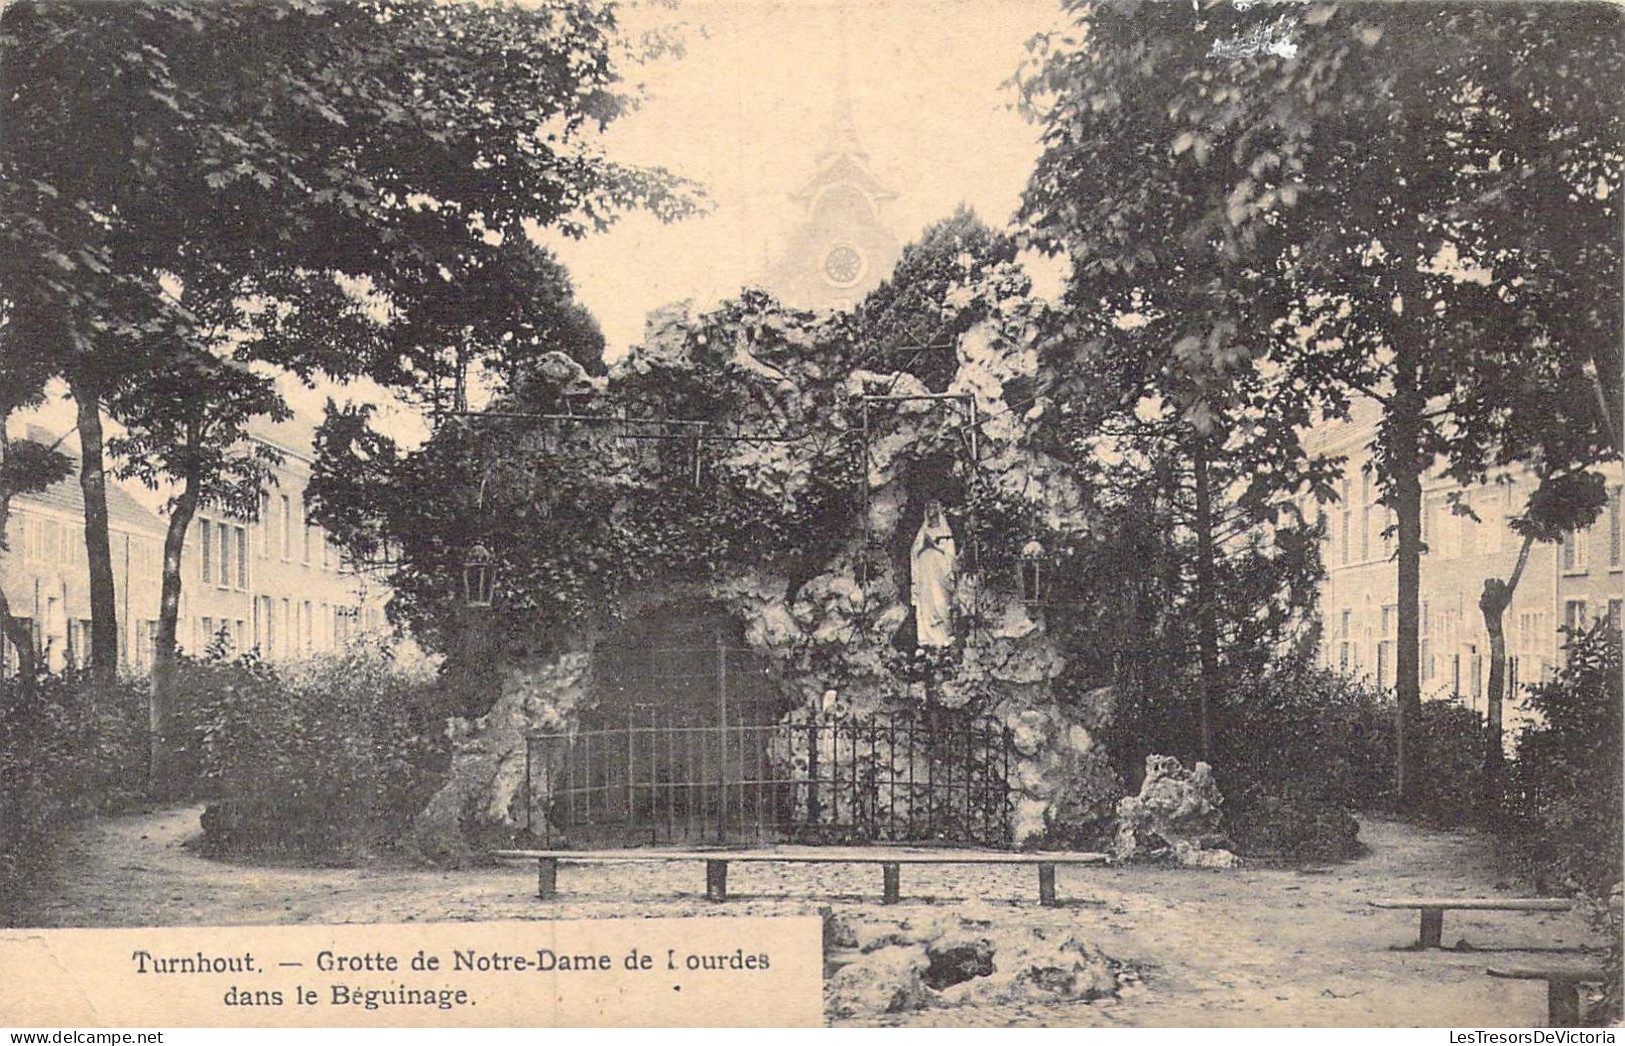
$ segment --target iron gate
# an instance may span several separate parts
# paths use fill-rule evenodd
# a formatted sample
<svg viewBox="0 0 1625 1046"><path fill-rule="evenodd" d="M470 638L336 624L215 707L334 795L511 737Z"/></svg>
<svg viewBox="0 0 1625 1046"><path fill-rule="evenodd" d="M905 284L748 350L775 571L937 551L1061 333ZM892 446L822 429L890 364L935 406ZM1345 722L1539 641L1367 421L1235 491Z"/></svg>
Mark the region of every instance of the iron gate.
<svg viewBox="0 0 1625 1046"><path fill-rule="evenodd" d="M527 830L547 847L709 842L940 842L1009 847L1012 837L1009 777L1012 759L1010 732L995 719L943 709L861 715L838 710L793 712L767 723L724 703L712 717L650 705L627 706L625 723L529 736L526 749Z"/></svg>

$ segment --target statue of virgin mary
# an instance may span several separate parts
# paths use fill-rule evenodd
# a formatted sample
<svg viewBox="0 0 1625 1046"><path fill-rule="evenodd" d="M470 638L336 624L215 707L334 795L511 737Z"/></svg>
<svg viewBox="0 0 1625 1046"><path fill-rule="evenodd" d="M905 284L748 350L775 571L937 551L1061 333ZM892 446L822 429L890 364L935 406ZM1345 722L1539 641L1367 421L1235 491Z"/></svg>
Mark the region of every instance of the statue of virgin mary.
<svg viewBox="0 0 1625 1046"><path fill-rule="evenodd" d="M918 645L922 647L946 647L952 644L951 610L956 562L955 542L940 503L934 499L927 503L923 520L911 546L911 601L916 613Z"/></svg>

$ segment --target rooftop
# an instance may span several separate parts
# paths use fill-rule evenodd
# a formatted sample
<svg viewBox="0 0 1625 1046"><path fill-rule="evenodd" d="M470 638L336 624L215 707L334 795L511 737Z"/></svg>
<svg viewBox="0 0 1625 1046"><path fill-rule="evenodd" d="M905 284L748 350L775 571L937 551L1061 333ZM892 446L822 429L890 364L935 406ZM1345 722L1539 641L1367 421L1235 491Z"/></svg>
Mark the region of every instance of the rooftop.
<svg viewBox="0 0 1625 1046"><path fill-rule="evenodd" d="M106 487L106 498L110 528L132 530L161 535L165 533L166 527L160 518L142 505L115 480L110 475ZM73 464L68 476L42 491L18 496L13 504L42 507L80 519L84 519L84 499L79 483L77 458L69 454ZM48 446L54 441L47 439L39 439L31 432L28 440Z"/></svg>

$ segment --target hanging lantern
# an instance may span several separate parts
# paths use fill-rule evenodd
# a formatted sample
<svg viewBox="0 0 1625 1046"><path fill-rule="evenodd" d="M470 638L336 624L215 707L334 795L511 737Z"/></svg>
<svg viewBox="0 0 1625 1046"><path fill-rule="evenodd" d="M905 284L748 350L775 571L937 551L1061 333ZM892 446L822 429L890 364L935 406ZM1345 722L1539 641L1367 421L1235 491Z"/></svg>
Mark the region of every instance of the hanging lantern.
<svg viewBox="0 0 1625 1046"><path fill-rule="evenodd" d="M469 551L464 563L463 577L465 602L468 607L491 607L495 583L495 572L492 554L482 543L476 543Z"/></svg>
<svg viewBox="0 0 1625 1046"><path fill-rule="evenodd" d="M1047 594L1045 588L1048 583L1044 568L1045 552L1043 545L1034 539L1024 545L1020 552L1019 567L1020 592L1023 603L1030 606L1043 604Z"/></svg>

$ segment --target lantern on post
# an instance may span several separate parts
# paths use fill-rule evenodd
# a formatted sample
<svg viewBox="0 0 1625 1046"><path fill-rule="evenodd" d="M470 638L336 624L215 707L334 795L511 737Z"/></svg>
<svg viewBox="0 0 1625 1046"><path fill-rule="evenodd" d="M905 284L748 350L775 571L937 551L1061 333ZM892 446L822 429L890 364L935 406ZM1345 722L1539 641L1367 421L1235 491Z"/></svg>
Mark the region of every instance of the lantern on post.
<svg viewBox="0 0 1625 1046"><path fill-rule="evenodd" d="M1019 577L1022 602L1029 606L1042 605L1046 597L1046 587L1049 580L1045 575L1045 550L1042 544L1035 540L1030 540L1021 549L1019 560Z"/></svg>
<svg viewBox="0 0 1625 1046"><path fill-rule="evenodd" d="M491 607L495 584L495 572L492 554L482 543L476 543L470 549L464 561L463 578L465 604L471 608Z"/></svg>

